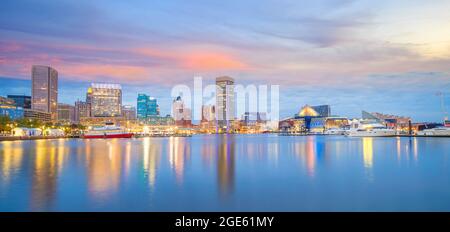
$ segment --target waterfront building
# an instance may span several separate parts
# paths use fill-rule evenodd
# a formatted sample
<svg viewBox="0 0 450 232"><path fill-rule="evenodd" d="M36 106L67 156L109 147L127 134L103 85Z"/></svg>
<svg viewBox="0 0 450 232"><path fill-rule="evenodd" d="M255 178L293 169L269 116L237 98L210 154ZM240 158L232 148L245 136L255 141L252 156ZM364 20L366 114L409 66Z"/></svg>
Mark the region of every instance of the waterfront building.
<svg viewBox="0 0 450 232"><path fill-rule="evenodd" d="M181 97L182 96L179 96L173 100L172 107L172 114L175 121L175 124L181 126L190 126L191 124L191 109L186 106Z"/></svg>
<svg viewBox="0 0 450 232"><path fill-rule="evenodd" d="M31 96L21 95L7 95L7 98L14 100L15 104L17 107L21 107L25 109L31 109Z"/></svg>
<svg viewBox="0 0 450 232"><path fill-rule="evenodd" d="M22 107L19 107L15 105L15 101L12 99L8 98L0 97L0 115L9 117L12 121L13 120L19 119L24 117L24 111Z"/></svg>
<svg viewBox="0 0 450 232"><path fill-rule="evenodd" d="M279 121L278 126L280 132L285 133L305 133L306 131L306 125L305 120L306 119L302 118L288 117L290 118L286 118Z"/></svg>
<svg viewBox="0 0 450 232"><path fill-rule="evenodd" d="M123 106L122 107L122 117L123 117L127 120L133 121L136 120L136 107L129 105L125 105Z"/></svg>
<svg viewBox="0 0 450 232"><path fill-rule="evenodd" d="M149 125L157 125L168 126L175 125L175 120L169 115L165 115L167 116L159 116L149 117L143 120L138 121L142 124Z"/></svg>
<svg viewBox="0 0 450 232"><path fill-rule="evenodd" d="M319 105L317 106L311 106L311 108L315 110L321 117L330 117L331 115L331 109L330 105Z"/></svg>
<svg viewBox="0 0 450 232"><path fill-rule="evenodd" d="M91 117L119 117L123 114L121 112L122 106L122 90L120 84L112 84L92 83L91 86Z"/></svg>
<svg viewBox="0 0 450 232"><path fill-rule="evenodd" d="M385 125L390 128L394 128L400 131L407 132L411 129L411 119L412 118L408 117L386 114L376 112L370 113L366 111L362 111L362 119L369 119L374 120Z"/></svg>
<svg viewBox="0 0 450 232"><path fill-rule="evenodd" d="M349 127L349 119L345 117L331 116L329 117L319 117L311 118L310 126L309 131L315 133L323 133L327 130L332 129L344 129Z"/></svg>
<svg viewBox="0 0 450 232"><path fill-rule="evenodd" d="M234 89L234 79L226 76L216 77L216 117L219 129L223 131L227 131L227 129L230 125L230 121L234 120L235 116L235 103L234 94L235 96Z"/></svg>
<svg viewBox="0 0 450 232"><path fill-rule="evenodd" d="M105 126L105 124L110 123L111 123L118 126L129 126L126 119L123 117L81 117L79 118L79 122L81 125L88 126Z"/></svg>
<svg viewBox="0 0 450 232"><path fill-rule="evenodd" d="M58 120L57 119L58 89L58 72L50 66L32 65L32 109L38 111L50 113L52 121Z"/></svg>
<svg viewBox="0 0 450 232"><path fill-rule="evenodd" d="M137 101L137 118L140 120L144 120L150 117L157 117L160 115L159 106L157 103L157 99L156 99L145 94L138 94Z"/></svg>
<svg viewBox="0 0 450 232"><path fill-rule="evenodd" d="M58 122L71 124L75 122L75 106L67 104L62 103L58 103Z"/></svg>
<svg viewBox="0 0 450 232"><path fill-rule="evenodd" d="M75 102L75 122L80 122L80 118L86 118L91 116L91 104L86 102L80 101L79 100Z"/></svg>
<svg viewBox="0 0 450 232"><path fill-rule="evenodd" d="M24 109L24 118L38 120L36 121L45 122L43 123L51 122L53 121L52 114L48 112L44 112L39 110L31 109Z"/></svg>
<svg viewBox="0 0 450 232"><path fill-rule="evenodd" d="M17 128L13 128L11 134L14 136L41 136L42 134L42 129L38 128L33 128L15 127Z"/></svg>

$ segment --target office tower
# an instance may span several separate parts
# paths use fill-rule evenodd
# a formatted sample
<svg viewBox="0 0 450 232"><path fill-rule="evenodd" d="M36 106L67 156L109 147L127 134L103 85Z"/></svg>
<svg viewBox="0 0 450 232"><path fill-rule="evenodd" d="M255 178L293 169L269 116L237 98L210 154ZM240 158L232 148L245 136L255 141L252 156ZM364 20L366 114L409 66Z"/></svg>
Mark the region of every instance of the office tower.
<svg viewBox="0 0 450 232"><path fill-rule="evenodd" d="M51 114L51 118L53 121L57 119L58 88L58 72L54 69L48 66L34 65L32 68L32 109L38 111L47 112Z"/></svg>
<svg viewBox="0 0 450 232"><path fill-rule="evenodd" d="M122 92L120 84L109 84L91 83L91 116L94 117L121 117L122 101Z"/></svg>
<svg viewBox="0 0 450 232"><path fill-rule="evenodd" d="M159 106L156 99L145 94L138 94L137 103L137 118L141 120L146 119L150 117L155 117L159 116L160 112L159 111Z"/></svg>
<svg viewBox="0 0 450 232"><path fill-rule="evenodd" d="M230 77L225 76L221 77L217 77L216 80L216 117L218 125L221 129L225 129L229 128L229 122L234 119L235 108L234 101L234 79Z"/></svg>
<svg viewBox="0 0 450 232"><path fill-rule="evenodd" d="M133 106L129 105L125 105L123 106L122 107L122 116L127 120L135 120L136 118L136 108Z"/></svg>
<svg viewBox="0 0 450 232"><path fill-rule="evenodd" d="M15 104L17 107L21 107L25 109L31 109L31 96L21 95L7 95L7 98L14 100Z"/></svg>
<svg viewBox="0 0 450 232"><path fill-rule="evenodd" d="M58 121L64 123L74 123L75 121L75 106L67 104L62 103L58 103Z"/></svg>
<svg viewBox="0 0 450 232"><path fill-rule="evenodd" d="M180 95L175 99L174 100L172 106L172 114L176 125L187 126L191 124L191 109L186 106L183 101Z"/></svg>
<svg viewBox="0 0 450 232"><path fill-rule="evenodd" d="M80 122L81 117L82 118L86 118L90 117L91 113L91 107L89 103L81 101L76 101L75 104L75 122Z"/></svg>

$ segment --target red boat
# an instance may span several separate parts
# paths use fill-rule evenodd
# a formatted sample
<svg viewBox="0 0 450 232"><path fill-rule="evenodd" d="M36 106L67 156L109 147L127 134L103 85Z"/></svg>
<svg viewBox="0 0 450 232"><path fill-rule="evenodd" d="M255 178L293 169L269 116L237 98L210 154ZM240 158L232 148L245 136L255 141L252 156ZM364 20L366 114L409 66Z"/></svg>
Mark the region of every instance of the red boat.
<svg viewBox="0 0 450 232"><path fill-rule="evenodd" d="M116 126L111 123L107 123L105 126L101 127L95 127L85 133L82 137L86 139L107 138L131 138L134 134L130 132L126 132L123 128Z"/></svg>

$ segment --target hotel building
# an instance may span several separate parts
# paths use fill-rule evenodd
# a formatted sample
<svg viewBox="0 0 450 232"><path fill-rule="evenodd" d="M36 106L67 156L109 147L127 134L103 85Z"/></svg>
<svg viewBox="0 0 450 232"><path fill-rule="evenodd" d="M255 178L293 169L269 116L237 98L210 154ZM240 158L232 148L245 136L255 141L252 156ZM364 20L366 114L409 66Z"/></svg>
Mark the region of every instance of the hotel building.
<svg viewBox="0 0 450 232"><path fill-rule="evenodd" d="M38 111L50 113L52 122L53 121L57 120L58 89L58 72L54 69L48 66L34 65L32 68L32 109Z"/></svg>
<svg viewBox="0 0 450 232"><path fill-rule="evenodd" d="M91 83L91 94L90 98L91 104L91 117L119 117L123 114L121 113L122 107L122 92L120 84L109 84Z"/></svg>

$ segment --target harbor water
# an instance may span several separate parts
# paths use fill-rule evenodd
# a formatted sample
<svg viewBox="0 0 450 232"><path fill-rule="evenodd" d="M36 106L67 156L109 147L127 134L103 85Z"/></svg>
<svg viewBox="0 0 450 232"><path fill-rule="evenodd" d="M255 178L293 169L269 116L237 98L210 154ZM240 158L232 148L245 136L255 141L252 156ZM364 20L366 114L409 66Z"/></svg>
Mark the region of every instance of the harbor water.
<svg viewBox="0 0 450 232"><path fill-rule="evenodd" d="M255 135L195 135L191 137L166 137L123 139L52 139L0 142L0 211L450 211L450 138L404 137L374 137L354 138L342 136L280 136L273 134Z"/></svg>

